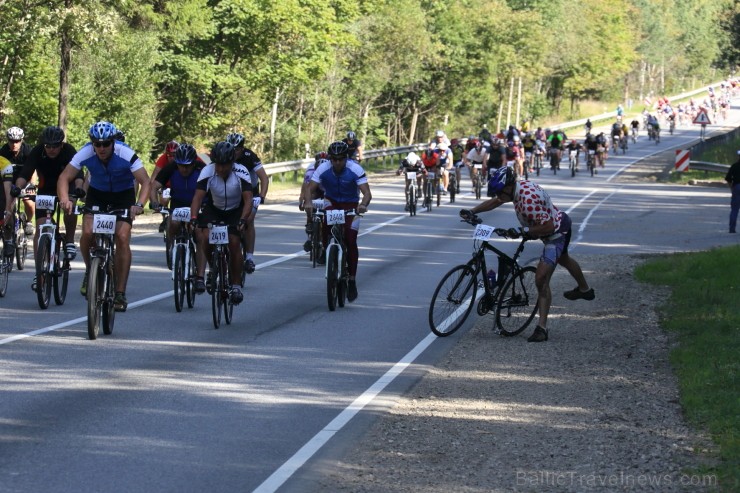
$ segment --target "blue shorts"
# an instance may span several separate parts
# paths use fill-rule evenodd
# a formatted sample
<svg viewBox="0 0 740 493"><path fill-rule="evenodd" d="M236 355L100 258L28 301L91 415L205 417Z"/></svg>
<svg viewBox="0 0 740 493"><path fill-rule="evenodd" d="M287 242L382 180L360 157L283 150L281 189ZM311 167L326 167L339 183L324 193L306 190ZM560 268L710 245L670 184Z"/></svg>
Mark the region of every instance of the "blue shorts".
<svg viewBox="0 0 740 493"><path fill-rule="evenodd" d="M568 248L571 237L571 228L572 222L569 216L564 211L562 215L560 227L549 239L543 239L544 247L540 261L556 267L561 255L568 255Z"/></svg>

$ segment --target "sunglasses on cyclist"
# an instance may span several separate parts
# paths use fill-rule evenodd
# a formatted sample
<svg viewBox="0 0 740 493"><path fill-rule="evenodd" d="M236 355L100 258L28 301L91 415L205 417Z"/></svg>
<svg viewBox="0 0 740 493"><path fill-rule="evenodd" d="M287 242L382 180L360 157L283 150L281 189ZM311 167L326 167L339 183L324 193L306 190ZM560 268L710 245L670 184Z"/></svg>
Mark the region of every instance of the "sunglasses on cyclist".
<svg viewBox="0 0 740 493"><path fill-rule="evenodd" d="M62 143L55 143L51 144L44 144L44 147L47 149L56 149L61 147L62 145Z"/></svg>
<svg viewBox="0 0 740 493"><path fill-rule="evenodd" d="M112 145L112 141L108 140L104 141L99 141L93 142L94 147L99 148L106 148Z"/></svg>

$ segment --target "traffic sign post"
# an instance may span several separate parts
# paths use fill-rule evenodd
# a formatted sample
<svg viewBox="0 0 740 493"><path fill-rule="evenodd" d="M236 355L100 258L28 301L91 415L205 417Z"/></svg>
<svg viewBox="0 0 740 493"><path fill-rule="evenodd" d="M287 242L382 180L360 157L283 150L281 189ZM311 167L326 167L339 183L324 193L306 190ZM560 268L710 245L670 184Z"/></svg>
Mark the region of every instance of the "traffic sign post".
<svg viewBox="0 0 740 493"><path fill-rule="evenodd" d="M690 155L690 150L676 150L675 165L675 170L679 172L688 171L689 167Z"/></svg>
<svg viewBox="0 0 740 493"><path fill-rule="evenodd" d="M704 140L706 131L706 126L712 123L705 109L701 108L697 114L694 118L692 124L701 124L701 130L700 137L702 141Z"/></svg>

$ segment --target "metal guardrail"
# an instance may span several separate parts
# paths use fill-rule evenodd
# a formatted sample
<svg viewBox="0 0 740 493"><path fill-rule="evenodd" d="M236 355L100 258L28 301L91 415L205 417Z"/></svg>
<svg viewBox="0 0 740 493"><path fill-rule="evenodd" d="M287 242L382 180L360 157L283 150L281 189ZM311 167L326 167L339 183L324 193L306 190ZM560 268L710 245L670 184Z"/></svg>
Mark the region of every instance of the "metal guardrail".
<svg viewBox="0 0 740 493"><path fill-rule="evenodd" d="M408 146L369 150L363 152L363 162L370 160L381 161L384 168L394 156L405 155L410 152L419 152L427 147L429 143L422 143ZM294 172L303 169L305 170L315 160L310 158L291 161L263 164L268 176L288 172Z"/></svg>
<svg viewBox="0 0 740 493"><path fill-rule="evenodd" d="M726 174L731 166L724 164L711 162L697 161L689 161L689 170L696 170L708 172L715 172L722 173Z"/></svg>
<svg viewBox="0 0 740 493"><path fill-rule="evenodd" d="M389 165L390 158L413 151L415 152L420 151L426 148L429 143L419 143L414 145L391 148L368 150L363 152L363 161L374 160L376 165L378 161L382 161L381 165L385 168ZM271 180L273 175L289 172L296 172L300 170L305 170L315 160L310 159L304 159L262 164ZM670 100L681 99L705 92L708 88L720 84L717 82L692 91L686 92L669 98ZM549 127L552 129L561 129L578 127L582 127L589 118L577 120ZM616 111L611 111L603 114L590 117L593 122L616 117Z"/></svg>

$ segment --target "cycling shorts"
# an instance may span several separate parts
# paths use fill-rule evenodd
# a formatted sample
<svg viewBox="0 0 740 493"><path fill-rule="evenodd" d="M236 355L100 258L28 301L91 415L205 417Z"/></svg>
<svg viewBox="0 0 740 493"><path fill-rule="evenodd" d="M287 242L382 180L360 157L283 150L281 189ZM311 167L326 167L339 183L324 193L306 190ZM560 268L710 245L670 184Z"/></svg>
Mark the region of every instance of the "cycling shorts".
<svg viewBox="0 0 740 493"><path fill-rule="evenodd" d="M238 235L239 233L237 229L240 218L241 220L242 207L237 207L237 208L225 211L217 208L210 204L206 204L198 216L197 224L199 228L208 229L208 224L216 222L224 222L228 227L228 231L230 235Z"/></svg>
<svg viewBox="0 0 740 493"><path fill-rule="evenodd" d="M542 239L544 246L540 261L556 267L558 262L563 255L567 255L572 232L572 222L569 216L563 211L559 228L554 234L549 237Z"/></svg>
<svg viewBox="0 0 740 493"><path fill-rule="evenodd" d="M98 206L101 211L116 209L129 209L136 201L135 190L132 188L117 192L107 192L101 191L89 186L85 200L85 205L88 207ZM130 217L122 218L118 217L116 221L123 221L132 224L132 220Z"/></svg>

